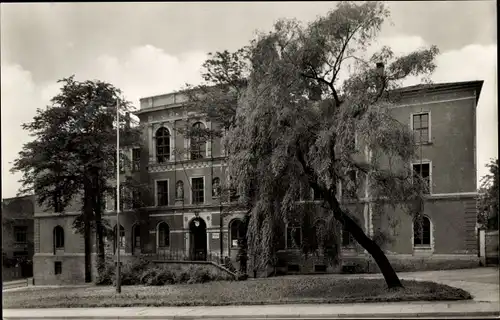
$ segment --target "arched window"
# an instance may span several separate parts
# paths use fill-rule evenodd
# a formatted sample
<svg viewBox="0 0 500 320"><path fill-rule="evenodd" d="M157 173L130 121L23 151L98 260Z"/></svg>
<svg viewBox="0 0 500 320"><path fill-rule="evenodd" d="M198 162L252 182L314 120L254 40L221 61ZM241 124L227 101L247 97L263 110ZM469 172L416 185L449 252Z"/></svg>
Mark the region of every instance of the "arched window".
<svg viewBox="0 0 500 320"><path fill-rule="evenodd" d="M60 226L56 226L53 230L53 240L55 250L64 249L64 231L62 227Z"/></svg>
<svg viewBox="0 0 500 320"><path fill-rule="evenodd" d="M135 223L132 229L132 239L133 251L139 250L141 247L141 240L140 229L140 225L139 223Z"/></svg>
<svg viewBox="0 0 500 320"><path fill-rule="evenodd" d="M196 130L204 129L204 125L200 122L198 122L193 125L193 129L195 129L195 133L193 137L191 139L190 146L191 160L195 160L198 159L203 158L206 151L206 143L204 138L199 136L196 132Z"/></svg>
<svg viewBox="0 0 500 320"><path fill-rule="evenodd" d="M315 221L313 228L314 232L313 235L315 240L315 244L320 248L324 248L325 241L326 237L326 221L322 219L319 219Z"/></svg>
<svg viewBox="0 0 500 320"><path fill-rule="evenodd" d="M286 248L289 249L300 248L302 244L302 231L300 226L293 224L289 224L288 226L287 224L286 241Z"/></svg>
<svg viewBox="0 0 500 320"><path fill-rule="evenodd" d="M351 248L353 248L355 245L355 241L353 237L350 232L343 228L341 232L342 238L342 247Z"/></svg>
<svg viewBox="0 0 500 320"><path fill-rule="evenodd" d="M239 240L244 238L245 234L244 233L243 222L239 219L235 219L231 221L230 226L230 244L232 248L236 248L239 247Z"/></svg>
<svg viewBox="0 0 500 320"><path fill-rule="evenodd" d="M156 132L155 138L156 140L156 150L157 162L159 163L163 163L169 160L170 158L170 133L168 129L163 127L160 127Z"/></svg>
<svg viewBox="0 0 500 320"><path fill-rule="evenodd" d="M159 248L163 248L171 246L170 245L170 230L168 224L165 222L161 222L158 224L157 231L158 236L157 239L157 245Z"/></svg>
<svg viewBox="0 0 500 320"><path fill-rule="evenodd" d="M124 249L125 247L125 230L123 226L121 224L120 227L120 233L118 237L117 230L116 224L113 230L114 238L114 250L116 250L117 246L117 240L119 237L120 241L120 249Z"/></svg>
<svg viewBox="0 0 500 320"><path fill-rule="evenodd" d="M415 219L413 224L414 228L413 239L414 237L414 247L429 247L431 244L431 223L429 218L425 216L422 216L421 219Z"/></svg>

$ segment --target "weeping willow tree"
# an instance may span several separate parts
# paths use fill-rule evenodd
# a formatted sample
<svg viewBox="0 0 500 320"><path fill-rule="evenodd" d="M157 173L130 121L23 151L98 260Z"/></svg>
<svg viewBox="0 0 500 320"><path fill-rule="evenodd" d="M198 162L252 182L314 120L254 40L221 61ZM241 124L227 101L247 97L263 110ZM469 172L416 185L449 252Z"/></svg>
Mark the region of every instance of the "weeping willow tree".
<svg viewBox="0 0 500 320"><path fill-rule="evenodd" d="M204 84L185 90L192 106L220 125L202 130L185 130L184 134L212 139L221 136L228 156L231 179L227 189L237 190L240 205L246 208L248 221L247 240L251 262L256 269L276 264L278 244L284 233L283 223L299 223L305 231L301 247L306 254L318 252L319 248L331 262L336 263L339 241L336 232L341 225L376 261L389 287L401 287L401 282L380 246L381 236L369 238L356 218L362 200L370 200L379 213L389 206L400 207L407 213L419 217L426 187L425 181L414 174L409 164L416 155L417 147L407 125L394 119L390 110L401 97L403 81L409 77L419 77L425 83L435 68L436 47L423 48L399 57L388 47L384 47L369 56L368 52L389 13L382 2L341 2L334 10L306 25L294 20L279 20L271 32L261 34L246 47L233 53L226 51L215 53L204 63ZM313 214L318 203L298 201L311 191L323 196L320 205L326 213L323 226L316 228Z"/></svg>
<svg viewBox="0 0 500 320"><path fill-rule="evenodd" d="M249 73L244 90L238 100L234 122L228 134L229 164L234 185L238 189L241 202L251 209L248 230L248 244L255 263L261 267L274 263L279 222L292 222L304 209L299 199L303 190L313 189L314 193L323 195L322 207L328 212L328 222L337 222L372 256L380 269L389 287L402 287L401 282L380 246L368 236L355 218L355 212L344 201L346 193L356 200L367 197L382 207L388 205L401 207L410 214L415 214L425 191L423 180L413 176L410 164L416 153L416 145L407 124L398 122L391 114L390 110L401 96L401 82L409 76L418 76L424 81L435 68L434 59L438 52L437 47L424 48L402 56L396 56L390 48L384 47L370 56L364 54L375 39L384 20L390 14L381 2L354 3L342 2L336 9L306 26L294 20L281 20L276 23L273 31L259 36L249 47ZM351 68L348 77L342 81L338 75L348 63ZM336 223L329 223L330 231ZM364 146L360 152L358 145Z"/></svg>

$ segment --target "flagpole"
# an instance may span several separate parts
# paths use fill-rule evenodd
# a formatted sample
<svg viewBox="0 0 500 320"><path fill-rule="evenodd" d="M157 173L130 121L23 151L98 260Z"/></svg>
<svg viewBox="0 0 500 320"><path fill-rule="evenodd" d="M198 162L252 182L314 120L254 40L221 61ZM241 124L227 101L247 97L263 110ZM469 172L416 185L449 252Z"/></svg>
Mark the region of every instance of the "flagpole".
<svg viewBox="0 0 500 320"><path fill-rule="evenodd" d="M116 292L121 294L121 272L120 259L121 239L120 216L120 159L119 136L120 123L119 112L119 98L117 98L116 113L116 138L117 136L116 145L116 226L117 238L116 259L117 263L116 270Z"/></svg>

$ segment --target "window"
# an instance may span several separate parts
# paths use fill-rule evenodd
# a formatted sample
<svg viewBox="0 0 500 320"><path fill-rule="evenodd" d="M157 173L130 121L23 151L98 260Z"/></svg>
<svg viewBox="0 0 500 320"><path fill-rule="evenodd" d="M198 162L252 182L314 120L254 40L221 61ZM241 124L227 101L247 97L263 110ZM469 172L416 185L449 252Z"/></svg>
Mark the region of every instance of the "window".
<svg viewBox="0 0 500 320"><path fill-rule="evenodd" d="M418 177L419 176L424 180L425 186L426 188L425 193L430 193L430 163L423 163L419 164L413 164L413 169L414 175Z"/></svg>
<svg viewBox="0 0 500 320"><path fill-rule="evenodd" d="M430 220L427 216L422 216L421 219L415 219L414 222L414 246L417 247L430 247L431 243L431 225Z"/></svg>
<svg viewBox="0 0 500 320"><path fill-rule="evenodd" d="M169 130L163 127L162 127L157 130L155 137L156 141L156 152L157 162L159 163L163 163L169 160L170 158L170 134Z"/></svg>
<svg viewBox="0 0 500 320"><path fill-rule="evenodd" d="M133 249L140 249L141 245L140 229L140 225L141 224L135 223L132 229L133 245Z"/></svg>
<svg viewBox="0 0 500 320"><path fill-rule="evenodd" d="M165 222L160 222L158 226L158 247L163 248L165 247L169 247L170 243L170 232L168 224Z"/></svg>
<svg viewBox="0 0 500 320"><path fill-rule="evenodd" d="M64 231L62 227L60 226L56 226L53 231L53 240L55 249L63 249L64 247Z"/></svg>
<svg viewBox="0 0 500 320"><path fill-rule="evenodd" d="M199 204L204 203L204 179L205 178L202 177L198 178L192 178L192 204Z"/></svg>
<svg viewBox="0 0 500 320"><path fill-rule="evenodd" d="M117 229L116 224L113 230L115 242L114 245L115 250L117 247L117 238L119 241L120 249L124 249L125 247L125 231L123 226L121 224L120 227L120 233L119 237L117 233Z"/></svg>
<svg viewBox="0 0 500 320"><path fill-rule="evenodd" d="M196 131L204 128L204 125L200 122L198 122L193 125L194 133L193 131L194 135L191 139L190 151L191 155L191 160L194 160L198 159L203 158L204 152L205 154L206 145L203 137L200 137L198 133Z"/></svg>
<svg viewBox="0 0 500 320"><path fill-rule="evenodd" d="M63 274L62 273L62 262L60 261L55 261L54 264L54 271L55 275Z"/></svg>
<svg viewBox="0 0 500 320"><path fill-rule="evenodd" d="M287 226L286 241L286 247L287 249L296 248L300 248L300 247L302 243L302 235L301 228L298 226L289 225L291 226Z"/></svg>
<svg viewBox="0 0 500 320"><path fill-rule="evenodd" d="M139 190L134 189L133 191L132 189L132 208L139 208L141 205L141 194Z"/></svg>
<svg viewBox="0 0 500 320"><path fill-rule="evenodd" d="M348 230L343 229L341 233L342 233L342 247L353 247L355 243L355 241L350 232L346 231Z"/></svg>
<svg viewBox="0 0 500 320"><path fill-rule="evenodd" d="M126 201L125 193L125 189L124 185L120 185L120 210L123 211L124 209L124 204ZM114 204L113 204L115 212L117 209L117 201L116 186L113 191L113 198Z"/></svg>
<svg viewBox="0 0 500 320"><path fill-rule="evenodd" d="M325 241L326 235L326 221L322 219L318 219L315 223L313 227L314 232L313 235L315 242L316 243L318 248L324 248Z"/></svg>
<svg viewBox="0 0 500 320"><path fill-rule="evenodd" d="M168 180L163 180L165 181L157 181L157 205L160 206L167 206L168 204Z"/></svg>
<svg viewBox="0 0 500 320"><path fill-rule="evenodd" d="M412 123L415 140L416 144L427 143L430 141L429 120L429 113L420 113L422 114L417 114L413 115Z"/></svg>
<svg viewBox="0 0 500 320"><path fill-rule="evenodd" d="M317 192L313 190L312 189L313 199L315 201L324 200L324 196L322 192Z"/></svg>
<svg viewBox="0 0 500 320"><path fill-rule="evenodd" d="M345 198L356 198L358 193L357 186L357 171L355 170L349 170L347 173L347 177L344 182L345 183L341 184L342 188L342 193L344 194Z"/></svg>
<svg viewBox="0 0 500 320"><path fill-rule="evenodd" d="M135 172L140 171L140 161L141 149L139 148L133 148L132 151L132 171Z"/></svg>
<svg viewBox="0 0 500 320"><path fill-rule="evenodd" d="M14 238L16 243L20 243L24 244L27 243L27 235L28 227L26 226L14 226Z"/></svg>
<svg viewBox="0 0 500 320"><path fill-rule="evenodd" d="M243 223L240 219L234 219L230 224L230 243L232 248L236 248L239 247L239 240L244 238L244 234Z"/></svg>

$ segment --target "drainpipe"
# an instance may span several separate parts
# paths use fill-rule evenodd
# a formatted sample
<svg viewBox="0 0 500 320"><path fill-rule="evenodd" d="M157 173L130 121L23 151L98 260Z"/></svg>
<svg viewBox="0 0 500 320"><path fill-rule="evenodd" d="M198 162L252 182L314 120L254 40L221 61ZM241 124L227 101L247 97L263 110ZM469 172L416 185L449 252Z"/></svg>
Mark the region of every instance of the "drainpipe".
<svg viewBox="0 0 500 320"><path fill-rule="evenodd" d="M222 211L222 207L221 194L219 194L220 204L220 213L219 217L220 217L219 221L220 229L220 248L221 264L225 263L224 262L223 253L223 222Z"/></svg>

